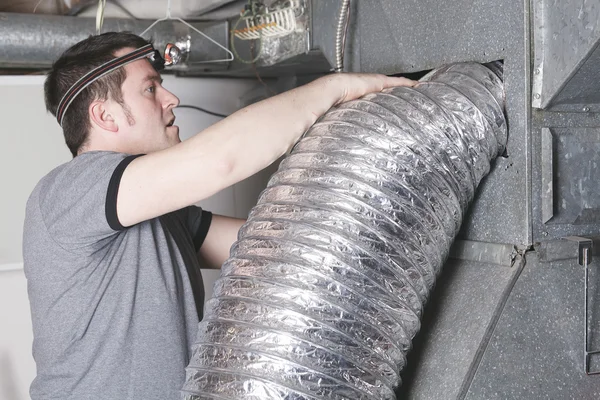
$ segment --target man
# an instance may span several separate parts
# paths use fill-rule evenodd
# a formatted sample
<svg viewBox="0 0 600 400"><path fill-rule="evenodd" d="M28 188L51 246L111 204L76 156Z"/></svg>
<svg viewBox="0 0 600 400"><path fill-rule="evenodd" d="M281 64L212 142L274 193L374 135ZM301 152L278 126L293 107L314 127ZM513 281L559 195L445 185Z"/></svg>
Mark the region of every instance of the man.
<svg viewBox="0 0 600 400"><path fill-rule="evenodd" d="M376 75L334 74L241 110L181 144L173 112L180 100L161 86L160 76L147 57L153 50L144 39L129 33L109 33L89 38L71 47L55 62L45 84L46 106L58 119L74 159L56 168L41 180L28 200L24 234L24 259L32 312L34 335L33 351L38 373L30 389L32 399L178 399L204 300L198 259L216 269L223 263L243 221L211 214L191 205L253 174L285 154L305 130L333 105L391 86L412 85L413 81Z"/></svg>

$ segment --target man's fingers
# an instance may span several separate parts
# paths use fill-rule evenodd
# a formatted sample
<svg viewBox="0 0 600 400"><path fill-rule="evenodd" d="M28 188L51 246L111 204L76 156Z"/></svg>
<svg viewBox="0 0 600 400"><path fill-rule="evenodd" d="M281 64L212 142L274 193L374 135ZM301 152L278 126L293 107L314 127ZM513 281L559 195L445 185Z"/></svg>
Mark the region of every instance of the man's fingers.
<svg viewBox="0 0 600 400"><path fill-rule="evenodd" d="M372 92L377 92L387 88L403 86L406 87L414 87L419 82L402 77L390 77L380 74L341 74L337 76L342 78L343 86L343 92L342 96L337 104L355 99Z"/></svg>
<svg viewBox="0 0 600 400"><path fill-rule="evenodd" d="M385 88L391 87L402 86L411 87L415 86L418 82L407 78L401 77L386 77L384 84Z"/></svg>

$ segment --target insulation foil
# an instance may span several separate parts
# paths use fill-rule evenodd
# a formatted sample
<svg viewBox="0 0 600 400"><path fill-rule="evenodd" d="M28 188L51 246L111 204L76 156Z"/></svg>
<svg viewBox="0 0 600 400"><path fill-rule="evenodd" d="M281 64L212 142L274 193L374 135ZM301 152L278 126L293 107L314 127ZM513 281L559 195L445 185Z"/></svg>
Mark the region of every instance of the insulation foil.
<svg viewBox="0 0 600 400"><path fill-rule="evenodd" d="M272 178L243 227L214 288L214 297L207 301L182 392L187 400L212 399L393 399L412 339L419 330L422 311L478 185L490 169L490 162L503 151L508 136L503 111L503 84L499 77L483 65L470 63L449 65L429 74L414 88L394 87L333 108L308 130Z"/></svg>

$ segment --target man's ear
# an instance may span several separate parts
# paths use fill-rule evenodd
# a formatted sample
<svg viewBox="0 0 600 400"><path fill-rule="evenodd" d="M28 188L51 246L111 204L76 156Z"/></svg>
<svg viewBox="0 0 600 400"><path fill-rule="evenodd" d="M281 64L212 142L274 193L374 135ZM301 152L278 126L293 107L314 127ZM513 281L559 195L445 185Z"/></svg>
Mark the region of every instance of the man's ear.
<svg viewBox="0 0 600 400"><path fill-rule="evenodd" d="M89 112L90 118L92 123L105 130L112 132L118 132L118 125L112 115L110 110L110 106L107 101L102 101L98 100L91 103L89 107Z"/></svg>

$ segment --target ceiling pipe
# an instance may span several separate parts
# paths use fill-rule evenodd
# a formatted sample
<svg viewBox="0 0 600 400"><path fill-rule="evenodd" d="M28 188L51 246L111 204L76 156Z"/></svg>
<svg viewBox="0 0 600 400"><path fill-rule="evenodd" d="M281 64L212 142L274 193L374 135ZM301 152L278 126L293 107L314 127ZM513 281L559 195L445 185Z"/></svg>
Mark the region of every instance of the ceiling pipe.
<svg viewBox="0 0 600 400"><path fill-rule="evenodd" d="M0 68L13 69L47 69L69 47L95 33L95 19L66 16L7 13L0 13ZM156 48L164 48L167 43L180 43L191 50L177 67L184 70L190 64L207 60L221 59L227 56L224 50L215 45L176 20L168 20L156 25L150 33ZM103 32L116 31L127 31L140 34L155 20L107 19L103 23ZM228 41L228 22L216 23L192 23L195 27L218 42L226 45Z"/></svg>

